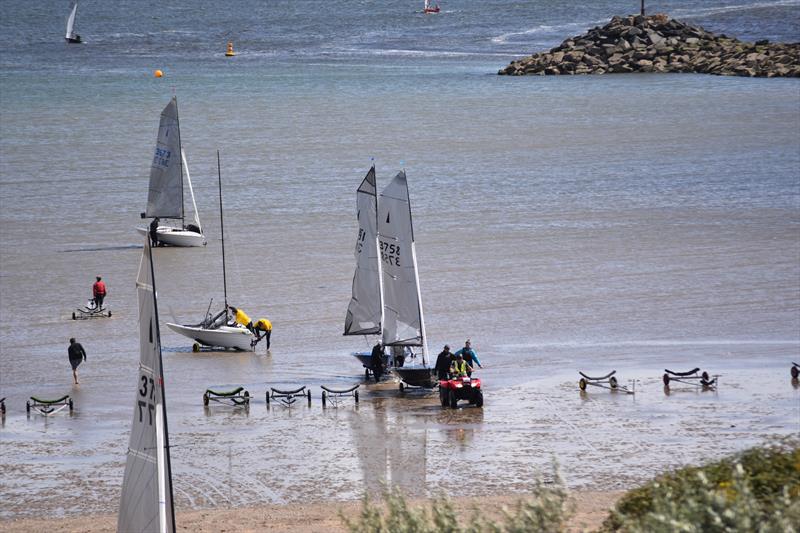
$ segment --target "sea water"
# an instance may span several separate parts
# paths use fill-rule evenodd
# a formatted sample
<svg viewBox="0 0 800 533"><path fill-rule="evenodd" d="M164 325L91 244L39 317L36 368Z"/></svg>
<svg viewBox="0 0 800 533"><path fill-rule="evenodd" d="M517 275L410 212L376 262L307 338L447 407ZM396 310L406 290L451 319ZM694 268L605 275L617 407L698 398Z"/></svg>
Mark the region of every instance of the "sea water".
<svg viewBox="0 0 800 533"><path fill-rule="evenodd" d="M800 430L800 392L790 384L789 363L800 360L800 86L796 80L730 78L699 75L629 75L509 78L495 73L510 62L638 9L639 2L441 1L442 13L425 17L417 1L390 2L293 0L280 2L80 3L76 27L85 44L63 43L67 2L6 2L0 27L0 391L8 410L0 428L0 517L115 511L120 490L139 360L135 281L143 240L138 234L160 111L174 94L178 98L182 137L207 247L154 250L176 504L179 508L353 498L387 480L420 496L442 490L457 494L453 476L481 480L471 493L525 490L557 460L569 487L621 488L671 467L693 463ZM366 384L352 350L368 349L375 340L341 336L350 293L356 232L355 189L374 162L380 189L401 168L408 174L428 344L433 358L446 342L456 349L469 337L482 359L486 406L442 411L437 396L414 391L401 396L396 383ZM717 0L701 2L648 2L648 9L745 40L800 41L800 1ZM166 328L166 321L195 322L224 302L216 150L222 164L228 302L274 323L271 353L192 353L190 341ZM719 391L662 390L662 369L685 370L697 366L722 376ZM70 314L87 301L96 274L107 281L112 318L73 322ZM203 409L204 389L246 386L255 399L249 410ZM636 396L577 390L578 371L603 375L616 368L622 385L636 379ZM76 401L74 415L25 417L28 396L58 397L67 393ZM319 385L345 387L361 382L361 403L322 410ZM310 387L314 405L265 406L265 390ZM74 336L89 352L74 387L65 348ZM81 498L59 500L52 493L67 486ZM223 56L229 40L238 55Z"/></svg>

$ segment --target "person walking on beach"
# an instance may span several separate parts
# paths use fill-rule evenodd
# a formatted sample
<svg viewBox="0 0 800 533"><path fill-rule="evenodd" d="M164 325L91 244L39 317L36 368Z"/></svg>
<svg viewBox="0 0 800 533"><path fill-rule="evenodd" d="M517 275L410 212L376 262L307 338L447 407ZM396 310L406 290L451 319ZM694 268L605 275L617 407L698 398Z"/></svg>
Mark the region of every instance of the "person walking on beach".
<svg viewBox="0 0 800 533"><path fill-rule="evenodd" d="M93 285L93 296L95 303L95 310L102 310L102 307L104 299L107 294L107 289L106 285L102 280L101 276L97 276L96 281Z"/></svg>
<svg viewBox="0 0 800 533"><path fill-rule="evenodd" d="M438 355L434 369L439 380L447 380L449 376L449 372L453 361L453 355L450 349L449 345L445 345L442 351Z"/></svg>
<svg viewBox="0 0 800 533"><path fill-rule="evenodd" d="M270 348L270 340L272 329L272 325L270 321L266 318L262 318L255 323L253 327L253 331L257 338L253 342L253 348L262 338L266 338L266 347L268 351Z"/></svg>
<svg viewBox="0 0 800 533"><path fill-rule="evenodd" d="M234 323L241 325L245 327L252 333L254 333L253 324L250 318L244 311L233 306L229 306L230 311L234 314L233 319Z"/></svg>
<svg viewBox="0 0 800 533"><path fill-rule="evenodd" d="M476 363L478 367L482 368L482 366L475 351L472 348L470 339L466 339L464 347L455 352L455 356L463 355L464 360L468 363L469 369L468 376L470 376Z"/></svg>
<svg viewBox="0 0 800 533"><path fill-rule="evenodd" d="M68 348L68 355L73 374L74 384L79 384L77 373L77 368L82 362L86 360L86 352L80 343L76 342L76 338L70 338L70 344Z"/></svg>

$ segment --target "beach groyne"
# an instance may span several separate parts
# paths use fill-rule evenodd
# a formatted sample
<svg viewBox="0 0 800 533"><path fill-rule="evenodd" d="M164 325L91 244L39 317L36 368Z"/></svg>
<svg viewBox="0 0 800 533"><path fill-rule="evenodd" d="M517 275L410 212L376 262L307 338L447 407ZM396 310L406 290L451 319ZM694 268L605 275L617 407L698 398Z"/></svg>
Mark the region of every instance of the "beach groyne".
<svg viewBox="0 0 800 533"><path fill-rule="evenodd" d="M771 43L766 40L748 43L721 34L717 35L698 27L675 20L664 14L649 16L615 16L603 27L596 27L584 34L569 38L548 52L539 53L514 61L497 73L503 75L562 75L649 72L682 72L755 77L800 77L800 43L785 44Z"/></svg>

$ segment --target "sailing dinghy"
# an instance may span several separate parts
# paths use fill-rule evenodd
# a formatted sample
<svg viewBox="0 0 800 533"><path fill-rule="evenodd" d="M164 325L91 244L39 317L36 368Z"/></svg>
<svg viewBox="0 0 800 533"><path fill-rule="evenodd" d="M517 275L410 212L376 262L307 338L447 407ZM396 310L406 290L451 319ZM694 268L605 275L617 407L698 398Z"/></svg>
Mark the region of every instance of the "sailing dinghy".
<svg viewBox="0 0 800 533"><path fill-rule="evenodd" d="M439 13L441 8L437 5L439 4L431 5L430 0L424 0L424 4L423 13L428 14L432 14Z"/></svg>
<svg viewBox="0 0 800 533"><path fill-rule="evenodd" d="M432 388L438 383L433 377L432 370L428 365L428 353L420 291L409 194L405 171L400 171L381 193L378 204L378 231L382 268L384 320L382 334L384 346L408 348L422 347L422 364L397 366L392 370L401 379L400 388L405 384L417 387Z"/></svg>
<svg viewBox="0 0 800 533"><path fill-rule="evenodd" d="M167 419L156 291L153 264L149 241L145 241L136 283L139 313L140 358L137 380L131 432L124 475L117 528L117 532L175 532L175 519Z"/></svg>
<svg viewBox="0 0 800 533"><path fill-rule="evenodd" d="M65 39L67 43L75 43L73 44L81 43L81 37L74 30L74 25L78 6L77 1L73 1L71 7L70 12L67 18L66 27L66 32Z"/></svg>
<svg viewBox="0 0 800 533"><path fill-rule="evenodd" d="M159 224L156 230L157 241L162 244L183 247L191 247L204 246L206 242L200 223L187 162L181 145L177 98L173 97L162 112L159 127L155 152L151 167L147 208L145 212L141 214L141 218L178 219L182 222L180 227ZM186 224L185 218L183 176L184 170L194 212L194 224ZM139 233L149 234L149 228L138 228Z"/></svg>
<svg viewBox="0 0 800 533"><path fill-rule="evenodd" d="M222 245L223 284L225 303L224 309L212 317L208 311L204 320L197 324L184 325L172 323L167 323L168 327L178 333L194 340L193 351L198 352L201 346L214 347L247 351L254 351L254 345L255 337L249 330L242 326L229 324L227 293L227 281L225 263L224 226L221 177L219 153L217 151L218 167L218 175L220 210L220 226Z"/></svg>
<svg viewBox="0 0 800 533"><path fill-rule="evenodd" d="M355 250L356 267L353 279L351 300L348 306L344 330L344 336L365 335L380 335L382 330L383 316L383 300L382 295L381 264L378 253L378 213L375 168L373 165L356 191L357 217L359 229ZM353 353L365 369L365 376L369 377L372 366L371 351ZM384 356L384 367L388 364L388 356Z"/></svg>

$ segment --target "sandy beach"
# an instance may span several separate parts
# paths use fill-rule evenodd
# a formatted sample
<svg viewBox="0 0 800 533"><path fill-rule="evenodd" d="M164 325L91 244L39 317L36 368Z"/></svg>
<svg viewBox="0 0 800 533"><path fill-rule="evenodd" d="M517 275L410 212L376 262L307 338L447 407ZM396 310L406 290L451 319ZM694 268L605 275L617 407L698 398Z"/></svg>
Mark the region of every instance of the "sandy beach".
<svg viewBox="0 0 800 533"><path fill-rule="evenodd" d="M350 501L315 504L271 505L233 509L209 509L185 511L178 510L176 519L178 530L202 533L277 531L288 533L337 533L347 531L339 513L351 519L357 516L362 507L361 502ZM0 530L4 533L18 533L40 531L55 533L103 533L116 531L117 519L114 514L103 514L57 519L29 519L0 521ZM569 531L592 531L602 522L609 510L623 493L619 491L580 491L571 493L571 503L576 510L569 522ZM468 515L473 508L494 517L500 517L504 506L511 507L524 495L504 496L458 499ZM425 501L413 500L414 505L428 505Z"/></svg>

